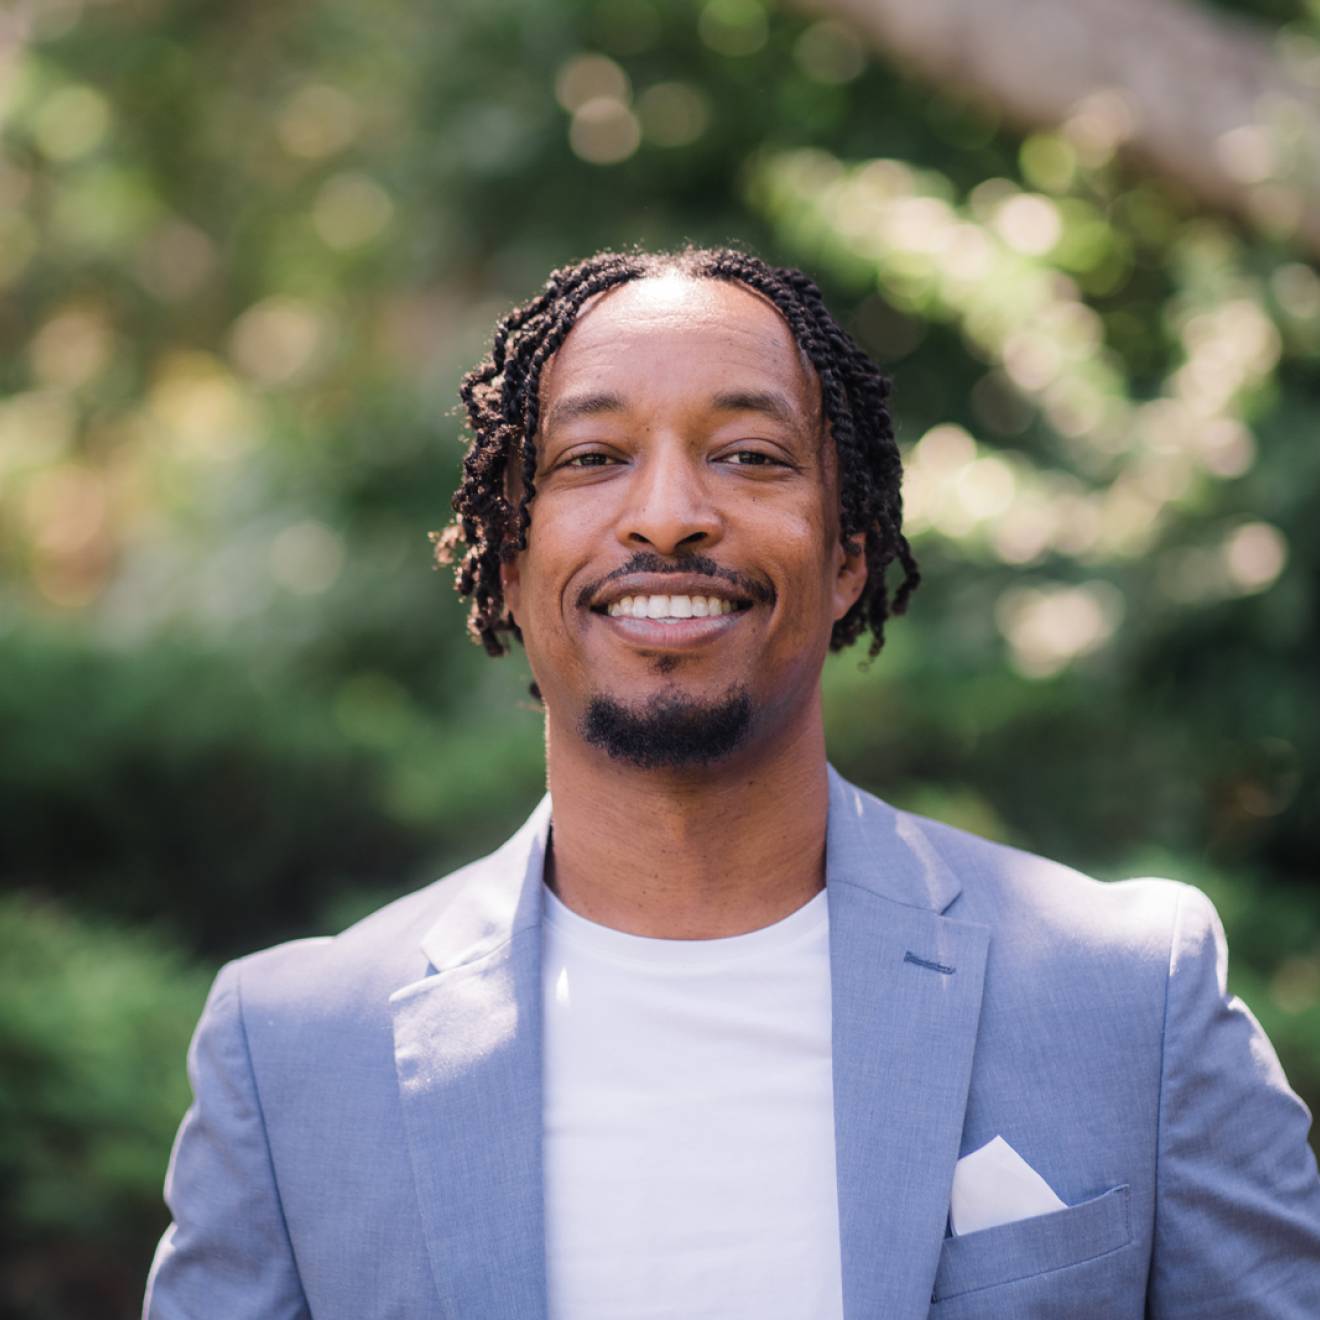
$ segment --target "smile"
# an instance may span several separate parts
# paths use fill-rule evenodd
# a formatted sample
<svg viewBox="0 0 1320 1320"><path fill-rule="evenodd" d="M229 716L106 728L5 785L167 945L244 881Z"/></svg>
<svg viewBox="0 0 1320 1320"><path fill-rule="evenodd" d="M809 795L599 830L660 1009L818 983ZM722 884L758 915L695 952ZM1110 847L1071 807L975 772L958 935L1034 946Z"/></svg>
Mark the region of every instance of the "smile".
<svg viewBox="0 0 1320 1320"><path fill-rule="evenodd" d="M697 618L715 617L735 613L750 606L750 601L737 602L719 597L695 595L657 595L625 596L611 603L606 611L611 618L619 617L658 620L668 622Z"/></svg>
<svg viewBox="0 0 1320 1320"><path fill-rule="evenodd" d="M708 608L706 613L684 615L668 612L652 617L649 613L650 601L655 597L640 596L621 599L593 613L622 644L649 652L682 652L707 646L731 631L741 628L751 611L751 602L730 602L720 598L692 597L659 597L670 603L666 609L673 610L672 602L677 598L680 611L685 603L699 600ZM644 607L648 613L623 612L622 607L627 600L633 602L633 610Z"/></svg>

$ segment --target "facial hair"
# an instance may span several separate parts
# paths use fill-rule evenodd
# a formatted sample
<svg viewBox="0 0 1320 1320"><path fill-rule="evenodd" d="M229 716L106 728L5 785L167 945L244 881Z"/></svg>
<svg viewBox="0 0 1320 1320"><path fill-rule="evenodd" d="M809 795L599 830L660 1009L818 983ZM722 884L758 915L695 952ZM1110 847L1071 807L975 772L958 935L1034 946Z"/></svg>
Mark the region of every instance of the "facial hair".
<svg viewBox="0 0 1320 1320"><path fill-rule="evenodd" d="M579 726L584 741L605 751L611 758L640 769L684 769L711 764L731 754L745 738L751 725L752 705L747 689L737 686L715 702L701 702L673 692L658 693L639 706L626 705L608 696L593 696Z"/></svg>

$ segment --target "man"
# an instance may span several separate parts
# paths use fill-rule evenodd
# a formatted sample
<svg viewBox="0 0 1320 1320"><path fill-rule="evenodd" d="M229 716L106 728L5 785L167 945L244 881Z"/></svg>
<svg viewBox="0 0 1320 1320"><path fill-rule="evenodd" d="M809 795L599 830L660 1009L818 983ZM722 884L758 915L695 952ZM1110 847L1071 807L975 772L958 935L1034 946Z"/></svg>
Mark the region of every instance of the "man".
<svg viewBox="0 0 1320 1320"><path fill-rule="evenodd" d="M818 683L826 653L870 630L873 654L919 578L901 528L900 463L885 406L886 382L830 317L810 280L731 251L653 255L606 254L555 274L543 294L507 317L462 392L474 433L443 554L455 556L474 635L494 654L519 637L545 705L549 796L503 849L330 939L302 941L231 963L218 976L189 1059L196 1099L181 1129L166 1187L175 1222L161 1243L147 1292L148 1318L511 1319L982 1317L1320 1317L1320 1181L1306 1138L1309 1119L1252 1016L1224 994L1224 937L1211 906L1194 888L1159 879L1100 885L1058 865L888 807L827 767Z"/></svg>

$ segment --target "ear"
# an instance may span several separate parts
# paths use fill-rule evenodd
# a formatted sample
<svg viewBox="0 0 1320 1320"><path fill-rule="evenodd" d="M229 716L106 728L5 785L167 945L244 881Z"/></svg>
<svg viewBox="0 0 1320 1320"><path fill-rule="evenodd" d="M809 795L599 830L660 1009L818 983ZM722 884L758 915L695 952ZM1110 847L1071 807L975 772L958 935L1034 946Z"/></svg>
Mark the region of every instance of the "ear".
<svg viewBox="0 0 1320 1320"><path fill-rule="evenodd" d="M516 617L520 612L520 593L521 585L519 556L510 562L502 561L500 567L500 577L505 613Z"/></svg>
<svg viewBox="0 0 1320 1320"><path fill-rule="evenodd" d="M838 622L856 602L865 587L868 575L864 539L859 537L847 542L840 540L835 551L836 571L833 590L833 621Z"/></svg>

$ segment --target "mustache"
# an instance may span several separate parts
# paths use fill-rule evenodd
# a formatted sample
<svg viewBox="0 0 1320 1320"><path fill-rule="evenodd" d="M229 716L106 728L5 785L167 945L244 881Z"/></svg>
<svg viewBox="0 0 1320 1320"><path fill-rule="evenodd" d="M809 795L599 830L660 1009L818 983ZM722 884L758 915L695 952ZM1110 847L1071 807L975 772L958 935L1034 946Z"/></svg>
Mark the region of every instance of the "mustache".
<svg viewBox="0 0 1320 1320"><path fill-rule="evenodd" d="M635 574L678 574L706 576L734 587L741 594L759 603L768 604L773 602L774 593L769 586L735 570L720 565L708 557L700 554L687 555L677 558L666 558L651 552L637 552L624 564L603 577L584 586L577 600L579 607L588 608L603 589L620 578Z"/></svg>

